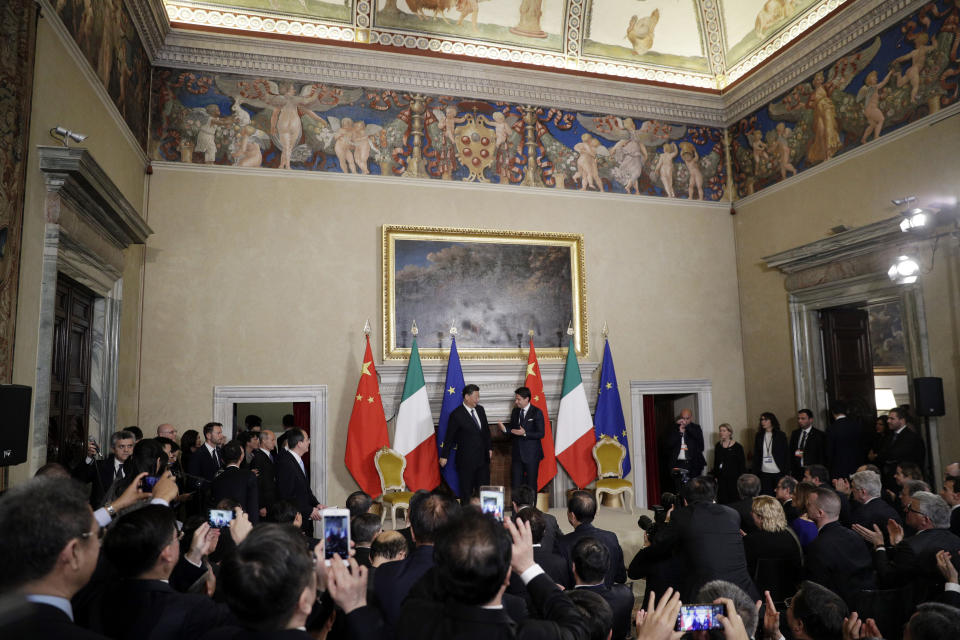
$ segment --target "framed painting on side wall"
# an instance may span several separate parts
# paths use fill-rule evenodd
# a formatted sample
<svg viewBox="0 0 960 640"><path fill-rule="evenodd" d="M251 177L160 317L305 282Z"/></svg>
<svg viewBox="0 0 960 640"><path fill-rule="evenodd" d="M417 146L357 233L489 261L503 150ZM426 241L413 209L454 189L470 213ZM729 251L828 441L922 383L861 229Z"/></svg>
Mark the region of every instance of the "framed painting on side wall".
<svg viewBox="0 0 960 640"><path fill-rule="evenodd" d="M525 359L531 330L539 358L564 357L571 340L579 357L588 355L583 238L581 234L383 225L382 234L383 355L385 359L408 359L413 341L412 327L416 322L418 348L422 358L445 359L451 343L450 327L455 327L459 357L479 359Z"/></svg>

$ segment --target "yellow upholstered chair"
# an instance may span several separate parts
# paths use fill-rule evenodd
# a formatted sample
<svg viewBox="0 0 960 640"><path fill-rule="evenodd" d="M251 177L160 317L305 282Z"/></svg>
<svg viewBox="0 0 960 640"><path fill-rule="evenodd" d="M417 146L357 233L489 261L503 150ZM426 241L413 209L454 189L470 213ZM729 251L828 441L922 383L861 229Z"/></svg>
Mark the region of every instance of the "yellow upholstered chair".
<svg viewBox="0 0 960 640"><path fill-rule="evenodd" d="M628 505L631 513L633 512L633 483L622 478L622 463L626 455L626 448L613 438L604 434L593 448L593 456L597 465L598 475L595 491L597 503L600 503L601 494L618 495L629 492L630 498ZM626 502L622 496L621 501Z"/></svg>
<svg viewBox="0 0 960 640"><path fill-rule="evenodd" d="M383 506L381 510L381 527L386 516L388 505L391 509L393 528L396 529L396 517L398 509L402 509L405 515L409 516L409 502L413 493L406 490L403 475L406 464L405 457L397 451L388 447L382 447L375 455L375 464L380 478L383 494L381 498Z"/></svg>

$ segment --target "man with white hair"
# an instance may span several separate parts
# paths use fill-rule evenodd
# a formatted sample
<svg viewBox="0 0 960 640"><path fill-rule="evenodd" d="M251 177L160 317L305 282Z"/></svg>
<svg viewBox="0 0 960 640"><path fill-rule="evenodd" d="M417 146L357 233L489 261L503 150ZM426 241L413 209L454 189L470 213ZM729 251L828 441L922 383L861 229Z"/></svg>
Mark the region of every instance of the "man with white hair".
<svg viewBox="0 0 960 640"><path fill-rule="evenodd" d="M880 475L869 470L856 472L850 477L851 517L852 523L861 525L869 530L873 530L875 524L881 531L886 532L889 520L893 520L902 526L902 520L894 508L880 498L882 487Z"/></svg>
<svg viewBox="0 0 960 640"><path fill-rule="evenodd" d="M949 531L950 508L942 498L926 491L919 491L910 496L905 504L907 525L918 532L914 535L905 539L902 526L890 524L889 531L891 548L884 547L883 535L877 526L870 530L858 525L853 528L874 547L874 564L877 570L881 588L897 588L909 585L913 586L914 604L932 599L944 588L944 580L938 569L936 555L940 550L947 550L955 558L960 550L960 538Z"/></svg>
<svg viewBox="0 0 960 640"><path fill-rule="evenodd" d="M167 423L163 423L158 425L156 430L157 436L167 438L175 442L179 442L177 437L178 431L174 425Z"/></svg>

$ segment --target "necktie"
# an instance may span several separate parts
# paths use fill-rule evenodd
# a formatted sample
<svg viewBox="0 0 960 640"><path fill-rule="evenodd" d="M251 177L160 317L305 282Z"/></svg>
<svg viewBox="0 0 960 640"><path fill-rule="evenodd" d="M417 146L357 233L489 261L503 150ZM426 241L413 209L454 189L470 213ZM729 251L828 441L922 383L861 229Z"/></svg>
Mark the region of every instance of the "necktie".
<svg viewBox="0 0 960 640"><path fill-rule="evenodd" d="M799 448L802 450L806 449L805 448L805 443L808 435L806 431L805 430L802 434L800 441Z"/></svg>
<svg viewBox="0 0 960 640"><path fill-rule="evenodd" d="M124 477L123 472L123 467L118 465L115 469L115 474L114 478L117 479L121 479Z"/></svg>
<svg viewBox="0 0 960 640"><path fill-rule="evenodd" d="M471 409L471 415L474 421L477 425L478 429L482 427L477 416L475 409Z"/></svg>
<svg viewBox="0 0 960 640"><path fill-rule="evenodd" d="M525 410L521 410L520 419L520 423L521 427L524 423L525 417Z"/></svg>
<svg viewBox="0 0 960 640"><path fill-rule="evenodd" d="M213 449L213 458L217 468L220 468L221 464L219 454L217 449Z"/></svg>

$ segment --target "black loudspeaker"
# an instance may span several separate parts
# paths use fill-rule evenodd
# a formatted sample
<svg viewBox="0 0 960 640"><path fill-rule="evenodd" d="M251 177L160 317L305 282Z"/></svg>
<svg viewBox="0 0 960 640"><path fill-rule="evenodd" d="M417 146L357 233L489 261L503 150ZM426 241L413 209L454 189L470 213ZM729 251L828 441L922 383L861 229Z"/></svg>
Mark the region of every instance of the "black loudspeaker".
<svg viewBox="0 0 960 640"><path fill-rule="evenodd" d="M914 383L915 397L915 409L917 416L945 416L943 387L942 378L936 377L919 377L913 379Z"/></svg>
<svg viewBox="0 0 960 640"><path fill-rule="evenodd" d="M28 451L27 447L32 393L32 387L20 385L0 385L0 466L9 466L23 463L27 461Z"/></svg>

